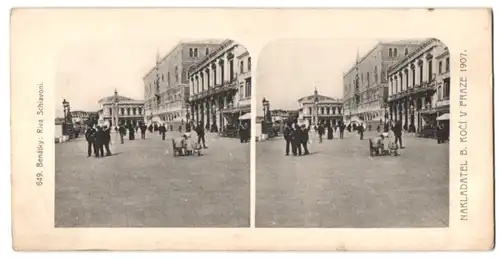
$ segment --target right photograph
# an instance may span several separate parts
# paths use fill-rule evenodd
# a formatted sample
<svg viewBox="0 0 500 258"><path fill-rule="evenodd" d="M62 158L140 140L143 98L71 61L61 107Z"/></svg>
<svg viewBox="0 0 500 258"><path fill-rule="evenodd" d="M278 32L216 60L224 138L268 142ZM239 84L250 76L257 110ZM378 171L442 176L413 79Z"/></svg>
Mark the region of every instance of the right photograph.
<svg viewBox="0 0 500 258"><path fill-rule="evenodd" d="M284 39L271 42L261 51L257 64L255 93L257 98L256 133L256 227L291 228L443 228L449 226L449 176L450 56L447 46L436 38L398 39L366 39Z"/></svg>

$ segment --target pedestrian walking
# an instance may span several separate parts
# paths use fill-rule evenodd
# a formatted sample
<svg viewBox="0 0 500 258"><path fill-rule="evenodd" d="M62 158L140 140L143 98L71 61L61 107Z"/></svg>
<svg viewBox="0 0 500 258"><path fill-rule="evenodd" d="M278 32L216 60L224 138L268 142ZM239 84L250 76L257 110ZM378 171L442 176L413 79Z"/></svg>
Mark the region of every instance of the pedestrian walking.
<svg viewBox="0 0 500 258"><path fill-rule="evenodd" d="M358 132L360 136L360 140L363 140L364 132L365 129L362 123L359 127L358 125Z"/></svg>
<svg viewBox="0 0 500 258"><path fill-rule="evenodd" d="M128 128L129 136L129 140L134 140L135 138L135 132L134 128L132 124L129 124L127 130Z"/></svg>
<svg viewBox="0 0 500 258"><path fill-rule="evenodd" d="M333 128L331 124L328 124L327 127L327 139L329 140L334 139L334 131L336 127L337 126L333 125Z"/></svg>
<svg viewBox="0 0 500 258"><path fill-rule="evenodd" d="M141 139L144 140L145 140L146 136L145 138L146 135L147 127L144 123L141 123L140 127L141 133Z"/></svg>
<svg viewBox="0 0 500 258"><path fill-rule="evenodd" d="M401 121L397 121L393 127L393 131L395 136L395 142L397 145L399 141L399 145L398 145L400 149L404 149L405 148L402 143L402 123Z"/></svg>
<svg viewBox="0 0 500 258"><path fill-rule="evenodd" d="M122 123L119 127L120 140L121 144L124 144L124 138L126 134L126 129L124 125Z"/></svg>
<svg viewBox="0 0 500 258"><path fill-rule="evenodd" d="M166 130L165 124L163 124L159 127L159 131L162 137L162 140L165 140Z"/></svg>
<svg viewBox="0 0 500 258"><path fill-rule="evenodd" d="M300 136L302 147L304 150L304 155L308 155L310 154L308 148L309 134L309 133L305 125L302 125L301 127Z"/></svg>
<svg viewBox="0 0 500 258"><path fill-rule="evenodd" d="M342 139L344 138L344 131L346 126L345 125L342 121L339 127L339 138Z"/></svg>
<svg viewBox="0 0 500 258"><path fill-rule="evenodd" d="M285 155L288 156L290 151L290 147L292 140L292 131L291 124L287 123L284 128L283 133L285 141Z"/></svg>
<svg viewBox="0 0 500 258"><path fill-rule="evenodd" d="M88 156L89 158L92 154L92 149L94 150L94 154L96 154L96 148L95 144L96 138L96 131L93 127L93 125L89 125L85 133L86 140L88 144L88 149L87 147L88 152Z"/></svg>
<svg viewBox="0 0 500 258"><path fill-rule="evenodd" d="M319 137L319 143L322 143L323 139L323 136L325 132L325 129L323 125L321 124L320 123L317 127L317 129Z"/></svg>
<svg viewBox="0 0 500 258"><path fill-rule="evenodd" d="M203 126L202 122L199 122L199 123L195 130L198 136L198 141L197 139L198 144L202 143L203 148L206 149L207 147L205 143L205 128Z"/></svg>

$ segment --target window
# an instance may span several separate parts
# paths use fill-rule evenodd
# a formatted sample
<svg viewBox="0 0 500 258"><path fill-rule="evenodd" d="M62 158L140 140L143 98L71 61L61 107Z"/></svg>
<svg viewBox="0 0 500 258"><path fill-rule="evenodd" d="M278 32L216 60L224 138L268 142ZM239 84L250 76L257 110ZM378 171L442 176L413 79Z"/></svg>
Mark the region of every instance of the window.
<svg viewBox="0 0 500 258"><path fill-rule="evenodd" d="M250 71L251 71L251 57L248 57L247 66L247 70Z"/></svg>
<svg viewBox="0 0 500 258"><path fill-rule="evenodd" d="M189 48L189 57L193 57L193 49L191 48Z"/></svg>
<svg viewBox="0 0 500 258"><path fill-rule="evenodd" d="M167 83L169 86L170 82L170 72L168 72L167 75Z"/></svg>
<svg viewBox="0 0 500 258"><path fill-rule="evenodd" d="M198 50L196 47L194 50L194 57L198 57Z"/></svg>
<svg viewBox="0 0 500 258"><path fill-rule="evenodd" d="M369 88L370 84L370 81L369 72L366 73L366 78L368 86Z"/></svg>
<svg viewBox="0 0 500 258"><path fill-rule="evenodd" d="M378 69L375 65L374 72L374 82L375 84L378 83Z"/></svg>
<svg viewBox="0 0 500 258"><path fill-rule="evenodd" d="M312 107L307 108L309 109L309 114L312 114Z"/></svg>
<svg viewBox="0 0 500 258"><path fill-rule="evenodd" d="M440 75L442 72L442 61L440 61L438 65L438 71Z"/></svg>
<svg viewBox="0 0 500 258"><path fill-rule="evenodd" d="M326 114L330 114L330 107L326 107Z"/></svg>
<svg viewBox="0 0 500 258"><path fill-rule="evenodd" d="M130 115L130 108L127 108L127 115Z"/></svg>
<svg viewBox="0 0 500 258"><path fill-rule="evenodd" d="M321 106L321 114L325 114L324 111L325 111L323 106L322 108Z"/></svg>
<svg viewBox="0 0 500 258"><path fill-rule="evenodd" d="M405 48L405 56L408 55L408 48Z"/></svg>
<svg viewBox="0 0 500 258"><path fill-rule="evenodd" d="M109 108L109 114L112 115L113 114L112 109L113 108Z"/></svg>
<svg viewBox="0 0 500 258"><path fill-rule="evenodd" d="M121 114L123 115L125 112L124 113L124 108L121 108L120 113Z"/></svg>
<svg viewBox="0 0 500 258"><path fill-rule="evenodd" d="M397 50L396 47L393 51L394 57L397 57Z"/></svg>
<svg viewBox="0 0 500 258"><path fill-rule="evenodd" d="M179 81L179 77L178 68L179 67L175 66L175 81L178 82Z"/></svg>
<svg viewBox="0 0 500 258"><path fill-rule="evenodd" d="M139 107L138 110L138 114L141 115L142 113L142 108Z"/></svg>
<svg viewBox="0 0 500 258"><path fill-rule="evenodd" d="M246 94L246 98L250 98L251 96L251 79L247 79L246 81L245 90Z"/></svg>
<svg viewBox="0 0 500 258"><path fill-rule="evenodd" d="M389 48L389 57L392 57L392 48Z"/></svg>
<svg viewBox="0 0 500 258"><path fill-rule="evenodd" d="M242 74L244 69L243 70L244 66L244 62L242 61L240 61L240 74Z"/></svg>
<svg viewBox="0 0 500 258"><path fill-rule="evenodd" d="M244 92L245 94L244 89L244 84L242 83L240 84L239 93L239 98L242 99L244 98Z"/></svg>
<svg viewBox="0 0 500 258"><path fill-rule="evenodd" d="M433 78L431 77L433 77L433 73L432 60L429 60L428 63L428 79L429 83Z"/></svg>
<svg viewBox="0 0 500 258"><path fill-rule="evenodd" d="M163 83L165 80L164 81L164 76L163 72L161 76Z"/></svg>
<svg viewBox="0 0 500 258"><path fill-rule="evenodd" d="M450 79L448 78L444 80L443 85L443 99L449 99L450 97Z"/></svg>
<svg viewBox="0 0 500 258"><path fill-rule="evenodd" d="M205 56L206 54L208 57L209 53L209 48L206 48L205 52Z"/></svg>
<svg viewBox="0 0 500 258"><path fill-rule="evenodd" d="M133 108L133 115L136 115L136 108Z"/></svg>
<svg viewBox="0 0 500 258"><path fill-rule="evenodd" d="M450 70L450 59L448 58L446 58L445 68L445 72L449 72Z"/></svg>

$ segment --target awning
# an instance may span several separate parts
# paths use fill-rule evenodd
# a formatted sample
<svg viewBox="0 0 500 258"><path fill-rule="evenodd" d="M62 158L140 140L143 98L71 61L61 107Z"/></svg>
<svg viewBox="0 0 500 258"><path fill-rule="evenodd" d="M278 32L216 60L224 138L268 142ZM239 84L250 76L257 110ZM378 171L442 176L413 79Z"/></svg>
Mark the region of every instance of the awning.
<svg viewBox="0 0 500 258"><path fill-rule="evenodd" d="M450 114L448 113L446 113L440 116L435 120L439 121L446 120L450 120Z"/></svg>
<svg viewBox="0 0 500 258"><path fill-rule="evenodd" d="M251 113L247 113L243 114L243 115L239 117L239 120L250 120L251 118Z"/></svg>

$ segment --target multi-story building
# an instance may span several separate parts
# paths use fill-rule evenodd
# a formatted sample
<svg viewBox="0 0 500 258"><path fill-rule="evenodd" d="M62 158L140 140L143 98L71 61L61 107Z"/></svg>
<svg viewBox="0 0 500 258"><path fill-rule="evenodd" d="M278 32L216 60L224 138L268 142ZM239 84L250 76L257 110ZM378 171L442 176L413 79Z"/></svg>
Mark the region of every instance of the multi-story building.
<svg viewBox="0 0 500 258"><path fill-rule="evenodd" d="M113 127L119 126L121 124L131 124L136 126L143 120L144 116L144 101L140 100L137 100L122 96L118 95L116 90L114 95L106 97L98 101L98 105L99 123L109 125Z"/></svg>
<svg viewBox="0 0 500 258"><path fill-rule="evenodd" d="M366 54L360 58L358 53L355 64L343 75L344 105L344 120L348 123L351 121L363 122L369 124L379 123L383 120L385 103L388 93L388 81L387 70L389 66L398 62L403 59L410 53L414 51L421 42L421 40L400 40L402 41L384 42L380 42Z"/></svg>
<svg viewBox="0 0 500 258"><path fill-rule="evenodd" d="M189 101L193 120L197 123L201 122L204 126L212 132L222 131L227 127L233 128L238 126L239 120L245 118L249 120L250 116L251 80L251 59L246 48L231 40L225 40L220 46L211 52L200 61L190 67L189 75L190 91Z"/></svg>
<svg viewBox="0 0 500 258"><path fill-rule="evenodd" d="M314 94L300 98L298 101L299 106L298 115L298 119L300 123L305 123L307 127L308 125L326 124L335 125L339 124L342 120L342 115L343 103L342 99L319 95L317 89L315 89Z"/></svg>
<svg viewBox="0 0 500 258"><path fill-rule="evenodd" d="M426 40L420 44L416 50L412 52L399 62L395 64L388 69L389 79L389 94L388 98L389 108L389 116L391 120L399 121L403 124L403 128L411 132L420 132L424 126L434 127L436 123L436 119L441 115L449 113L450 80L449 73L450 69L449 52L446 46L438 40L433 38Z"/></svg>
<svg viewBox="0 0 500 258"><path fill-rule="evenodd" d="M177 45L167 54L162 59L157 53L156 64L143 78L144 84L145 116L148 123L165 123L171 127L176 129L179 124L184 125L188 118L187 98L189 97L188 74L188 67L206 57L209 53L220 45L221 41L217 40L206 40L204 41L182 42Z"/></svg>

